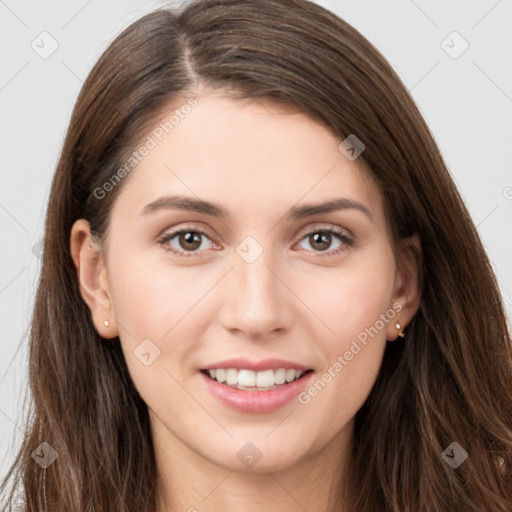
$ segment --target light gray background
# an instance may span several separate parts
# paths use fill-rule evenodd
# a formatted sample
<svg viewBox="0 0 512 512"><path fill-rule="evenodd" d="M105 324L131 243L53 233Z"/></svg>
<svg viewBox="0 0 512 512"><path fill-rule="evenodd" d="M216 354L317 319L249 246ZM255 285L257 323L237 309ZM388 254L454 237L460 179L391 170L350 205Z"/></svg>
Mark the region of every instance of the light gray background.
<svg viewBox="0 0 512 512"><path fill-rule="evenodd" d="M74 0L70 1L0 0L0 145L1 149L0 226L1 230L0 257L0 478L4 475L21 438L21 397L27 378L26 363L27 341L24 335L28 328L40 262L33 248L43 236L44 216L51 180L76 96L89 70L110 41L125 27L147 12L169 2L130 0ZM391 63L411 92L431 129L468 206L494 265L507 306L510 319L512 315L512 170L512 0L449 1L445 0L396 0L390 1L333 0L317 2L334 11L356 28L374 44ZM455 30L469 43L469 48L456 59L447 54L441 44ZM51 49L49 36L40 36L44 30L59 44L57 50L45 60L30 45L38 45L41 51ZM451 46L451 53L460 51L462 41L451 35L443 46Z"/></svg>

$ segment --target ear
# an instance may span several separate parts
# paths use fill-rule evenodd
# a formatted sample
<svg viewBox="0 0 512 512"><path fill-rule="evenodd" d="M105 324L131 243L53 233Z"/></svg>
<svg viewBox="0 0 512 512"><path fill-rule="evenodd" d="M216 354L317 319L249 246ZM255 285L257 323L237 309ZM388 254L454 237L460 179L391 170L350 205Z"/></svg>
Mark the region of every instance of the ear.
<svg viewBox="0 0 512 512"><path fill-rule="evenodd" d="M416 234L408 238L401 240L397 249L398 255L398 261L394 291L394 304L399 304L401 307L394 320L388 324L388 328L387 339L391 341L396 340L399 332L404 331L406 327L411 321L419 308L421 297L421 278L420 273L422 253L420 237ZM400 331L396 328L395 324L400 324Z"/></svg>
<svg viewBox="0 0 512 512"><path fill-rule="evenodd" d="M71 231L70 242L71 255L75 266L81 296L89 307L96 330L103 338L115 338L119 332L115 318L103 255L98 245L92 237L89 223L83 219L79 219L74 224ZM108 325L104 324L107 320Z"/></svg>

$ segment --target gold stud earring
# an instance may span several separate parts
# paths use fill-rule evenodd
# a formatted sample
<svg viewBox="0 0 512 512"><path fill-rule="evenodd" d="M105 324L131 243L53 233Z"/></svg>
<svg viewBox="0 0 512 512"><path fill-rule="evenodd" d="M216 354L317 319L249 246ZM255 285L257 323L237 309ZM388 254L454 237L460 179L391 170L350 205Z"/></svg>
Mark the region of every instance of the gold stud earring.
<svg viewBox="0 0 512 512"><path fill-rule="evenodd" d="M109 322L110 321L106 320L105 319L104 324L107 328L109 326Z"/></svg>
<svg viewBox="0 0 512 512"><path fill-rule="evenodd" d="M404 338L405 336L401 329L401 325L400 323L396 323L395 326L398 331L399 331L398 334L399 337Z"/></svg>

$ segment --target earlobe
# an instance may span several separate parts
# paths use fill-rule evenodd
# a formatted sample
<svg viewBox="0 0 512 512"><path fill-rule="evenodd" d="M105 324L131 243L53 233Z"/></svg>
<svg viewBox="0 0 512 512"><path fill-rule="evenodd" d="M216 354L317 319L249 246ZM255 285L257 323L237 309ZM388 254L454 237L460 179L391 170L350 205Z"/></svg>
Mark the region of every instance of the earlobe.
<svg viewBox="0 0 512 512"><path fill-rule="evenodd" d="M84 219L79 219L74 224L71 230L70 243L71 254L76 270L77 278L81 296L88 306L97 332L104 338L115 338L119 333L116 325L105 263L99 247L95 242L91 234L89 223Z"/></svg>
<svg viewBox="0 0 512 512"><path fill-rule="evenodd" d="M421 267L422 253L420 237L416 234L406 239L402 240L398 248L399 254L399 259L395 284L394 303L400 305L400 309L396 316L396 321L390 323L387 335L387 339L392 341L399 337L403 338L406 334L406 328L412 320L419 308L421 300Z"/></svg>

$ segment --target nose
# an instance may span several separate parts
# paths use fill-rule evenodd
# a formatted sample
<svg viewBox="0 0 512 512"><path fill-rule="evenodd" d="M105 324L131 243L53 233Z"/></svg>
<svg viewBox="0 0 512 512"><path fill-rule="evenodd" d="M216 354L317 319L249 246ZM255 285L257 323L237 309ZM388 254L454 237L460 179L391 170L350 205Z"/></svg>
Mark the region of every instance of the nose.
<svg viewBox="0 0 512 512"><path fill-rule="evenodd" d="M276 263L276 259L271 257L270 251L265 251L252 263L246 262L236 254L233 255L233 268L227 277L228 281L224 289L225 294L219 313L219 319L224 328L234 333L241 334L253 338L261 338L289 330L294 321L293 306L293 301L297 301L289 287L293 289L293 285L289 284L289 273L283 271Z"/></svg>

